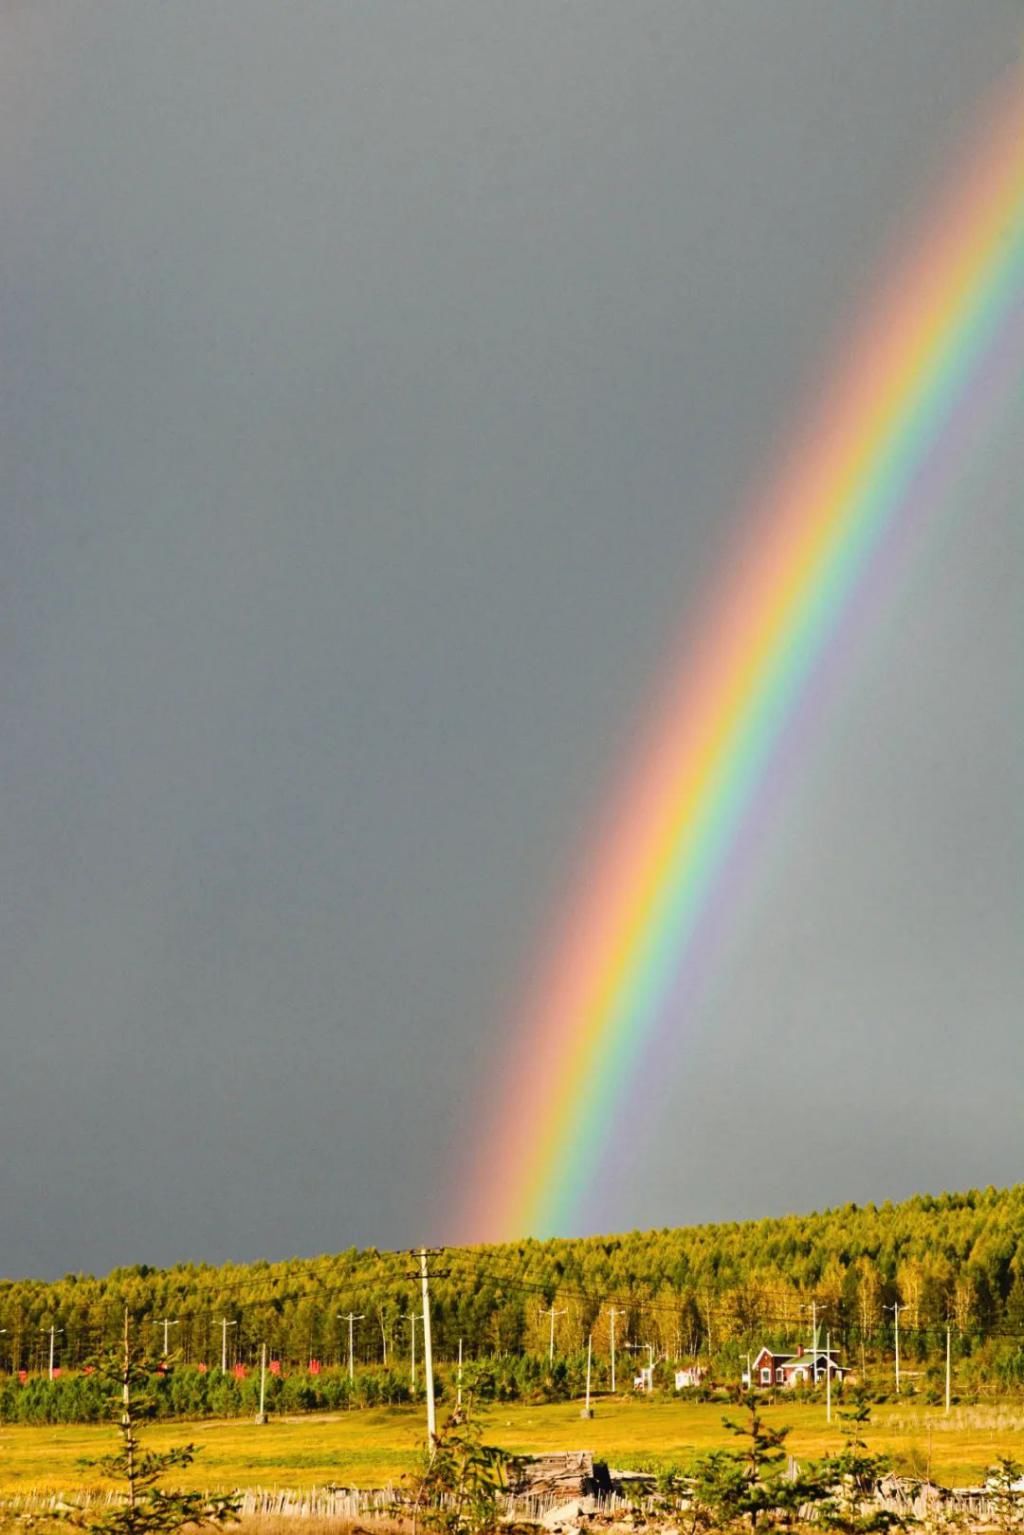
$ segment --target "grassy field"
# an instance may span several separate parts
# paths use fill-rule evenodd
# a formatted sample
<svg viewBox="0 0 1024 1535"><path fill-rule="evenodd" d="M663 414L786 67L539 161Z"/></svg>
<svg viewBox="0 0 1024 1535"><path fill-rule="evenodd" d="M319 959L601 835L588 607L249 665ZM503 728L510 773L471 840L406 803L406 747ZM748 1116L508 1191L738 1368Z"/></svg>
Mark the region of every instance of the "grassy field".
<svg viewBox="0 0 1024 1535"><path fill-rule="evenodd" d="M370 1487L395 1482L416 1467L424 1435L422 1410L399 1408L272 1420L260 1428L247 1419L159 1424L144 1428L146 1443L155 1448L192 1441L202 1448L195 1464L177 1479L177 1485L217 1490L247 1487L301 1488L332 1483ZM581 1422L578 1403L538 1406L516 1404L487 1409L480 1414L487 1441L521 1453L586 1448L617 1466L640 1468L687 1464L695 1453L735 1442L722 1425L722 1405L622 1399L597 1402L595 1419ZM999 1453L1024 1459L1024 1403L955 1408L948 1419L939 1408L878 1406L865 1435L872 1451L890 1453L899 1469L931 1474L948 1485L976 1484ZM102 1488L104 1480L81 1462L110 1452L116 1437L112 1427L38 1427L0 1426L0 1494ZM788 1447L799 1460L819 1457L840 1446L839 1424L826 1425L823 1405L791 1403L766 1409L768 1421L792 1427Z"/></svg>

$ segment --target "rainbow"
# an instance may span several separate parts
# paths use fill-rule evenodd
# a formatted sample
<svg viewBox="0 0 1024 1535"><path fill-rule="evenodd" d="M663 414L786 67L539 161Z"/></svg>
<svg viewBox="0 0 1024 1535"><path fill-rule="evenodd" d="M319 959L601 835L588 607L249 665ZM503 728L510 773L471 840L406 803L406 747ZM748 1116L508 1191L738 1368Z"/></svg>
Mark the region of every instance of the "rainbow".
<svg viewBox="0 0 1024 1535"><path fill-rule="evenodd" d="M971 450L972 405L1019 389L1024 360L1024 90L1017 71L989 106L975 138L859 325L842 346L830 380L792 440L766 492L753 498L743 545L732 552L727 577L672 662L619 797L599 824L578 888L513 1028L499 1103L479 1128L462 1221L462 1239L476 1242L567 1231L587 1189L643 1053L662 1034L677 1048L687 996L707 946L701 940L737 857L831 647L887 548L906 522L928 516L941 485L944 443L961 456Z"/></svg>

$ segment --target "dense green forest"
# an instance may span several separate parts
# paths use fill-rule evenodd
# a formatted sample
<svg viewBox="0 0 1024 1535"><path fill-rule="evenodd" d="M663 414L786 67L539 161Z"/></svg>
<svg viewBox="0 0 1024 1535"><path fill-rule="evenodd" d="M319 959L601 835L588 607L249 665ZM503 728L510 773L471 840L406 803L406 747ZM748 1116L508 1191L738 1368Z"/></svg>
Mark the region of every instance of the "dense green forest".
<svg viewBox="0 0 1024 1535"><path fill-rule="evenodd" d="M898 1303L905 1390L929 1390L944 1364L948 1324L959 1390L1014 1389L1024 1382L1024 1185L1010 1189L916 1197L898 1205L846 1206L812 1215L570 1240L554 1239L446 1251L432 1258L431 1309L440 1380L448 1383L459 1345L485 1392L508 1396L575 1391L588 1334L592 1334L601 1387L606 1385L613 1310L620 1358L619 1385L632 1373L621 1351L631 1346L666 1362L702 1358L716 1380L734 1381L746 1350L810 1342L810 1306L864 1382L885 1389L894 1344L894 1305ZM0 1378L4 1373L2 1415L90 1416L95 1389L84 1372L91 1357L115 1344L125 1305L157 1357L166 1339L176 1365L159 1389L167 1411L246 1410L261 1346L266 1343L272 1371L271 1394L308 1407L409 1398L412 1334L421 1350L420 1294L410 1253L351 1250L318 1258L224 1266L184 1265L160 1271L141 1264L99 1278L70 1274L55 1283L14 1279L0 1283ZM49 1371L51 1331L57 1382L34 1380ZM348 1363L349 1313L354 1313L352 1382ZM554 1308L554 1361L548 1362ZM37 1411L27 1404L45 1386Z"/></svg>

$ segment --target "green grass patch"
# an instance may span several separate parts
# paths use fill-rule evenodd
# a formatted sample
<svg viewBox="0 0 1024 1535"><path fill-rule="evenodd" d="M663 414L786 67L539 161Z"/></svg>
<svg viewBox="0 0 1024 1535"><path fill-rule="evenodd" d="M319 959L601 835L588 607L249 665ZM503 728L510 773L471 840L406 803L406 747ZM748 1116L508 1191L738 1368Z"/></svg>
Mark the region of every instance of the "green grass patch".
<svg viewBox="0 0 1024 1535"><path fill-rule="evenodd" d="M401 1407L271 1420L265 1427L241 1419L154 1423L142 1429L145 1442L156 1450L191 1441L201 1448L196 1460L176 1481L182 1488L218 1491L239 1487L298 1488L335 1484L371 1487L394 1483L416 1468L426 1435L422 1408ZM545 1405L512 1404L488 1407L479 1413L486 1440L518 1454L584 1448L620 1467L686 1466L697 1454L736 1442L722 1424L722 1404L620 1398L596 1400L593 1420L580 1420L580 1403ZM1024 1414L1016 1403L957 1409L947 1418L941 1409L895 1405L877 1407L865 1435L871 1451L890 1455L900 1470L926 1473L949 1486L978 1483L999 1454L1024 1458ZM0 1427L0 1494L94 1489L107 1485L94 1469L81 1464L110 1452L116 1439L113 1426L5 1426ZM823 1404L793 1402L768 1407L764 1414L772 1425L790 1425L789 1450L801 1461L819 1458L841 1446L838 1412L830 1428Z"/></svg>

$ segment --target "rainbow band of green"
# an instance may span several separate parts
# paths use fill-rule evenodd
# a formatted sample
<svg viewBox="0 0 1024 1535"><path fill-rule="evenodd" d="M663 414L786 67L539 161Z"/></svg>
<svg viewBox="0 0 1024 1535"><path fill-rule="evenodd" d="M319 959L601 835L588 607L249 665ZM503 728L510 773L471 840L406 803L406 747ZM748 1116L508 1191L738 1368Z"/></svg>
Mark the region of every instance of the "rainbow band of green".
<svg viewBox="0 0 1024 1535"><path fill-rule="evenodd" d="M718 876L755 799L769 763L832 634L909 493L913 481L966 391L1024 282L1024 224L981 289L973 293L957 323L951 326L902 416L893 421L886 440L837 519L834 537L811 585L805 588L776 650L767 658L746 711L738 721L723 759L720 778L701 812L698 826L660 893L651 919L620 988L614 1010L607 1014L589 1066L576 1084L582 1109L574 1126L567 1126L562 1164L537 1203L528 1228L543 1235L564 1229L599 1157L607 1127L635 1070L635 1055L650 1034L673 987Z"/></svg>
<svg viewBox="0 0 1024 1535"><path fill-rule="evenodd" d="M754 508L751 533L736 554L737 579L727 584L694 645L669 676L650 741L644 742L617 815L606 824L555 947L515 1028L498 1112L487 1115L475 1153L463 1229L468 1240L554 1232L571 1225L623 1118L621 1111L653 1036L668 1043L667 1004L696 973L702 925L722 899L729 867L813 682L823 677L830 647L893 530L931 510L924 471L949 430L971 418L972 386L1016 330L1008 321L1024 294L1024 91L1016 74L920 238L853 342L783 463L785 471Z"/></svg>

